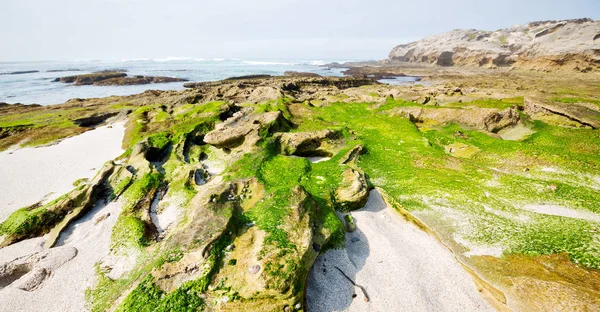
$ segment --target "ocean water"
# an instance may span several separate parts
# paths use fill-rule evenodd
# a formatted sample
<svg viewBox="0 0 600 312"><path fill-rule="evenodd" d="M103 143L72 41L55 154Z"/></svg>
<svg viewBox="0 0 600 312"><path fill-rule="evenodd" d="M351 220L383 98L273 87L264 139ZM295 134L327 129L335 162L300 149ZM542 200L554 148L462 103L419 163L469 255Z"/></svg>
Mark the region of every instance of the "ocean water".
<svg viewBox="0 0 600 312"><path fill-rule="evenodd" d="M66 76L90 73L97 71L118 69L127 71L128 75L164 76L184 78L193 81L213 81L235 76L259 74L281 75L286 71L312 72L325 76L341 76L342 69L330 69L320 66L337 60L307 61L298 60L288 61L272 61L225 59L215 59L168 58L160 59L123 60L116 62L93 61L51 62L32 62L24 63L8 62L0 63L0 102L45 105L62 103L73 98L83 98L104 97L112 95L127 95L140 93L150 89L157 90L183 90L184 82L128 86L76 86L59 82L52 82L56 78ZM24 71L39 71L34 73L12 74L6 73L20 72Z"/></svg>

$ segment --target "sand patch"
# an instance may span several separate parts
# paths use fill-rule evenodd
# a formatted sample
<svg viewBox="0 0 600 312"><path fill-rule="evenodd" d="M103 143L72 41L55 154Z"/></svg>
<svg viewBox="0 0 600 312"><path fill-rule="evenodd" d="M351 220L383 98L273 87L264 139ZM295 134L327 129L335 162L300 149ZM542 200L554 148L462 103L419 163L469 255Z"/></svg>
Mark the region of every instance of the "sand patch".
<svg viewBox="0 0 600 312"><path fill-rule="evenodd" d="M66 193L74 188L73 182L82 178L92 179L106 161L111 160L123 153L121 143L124 132L124 123L120 122L109 126L100 127L77 136L65 139L54 145L35 148L24 148L0 153L0 212L0 222L5 220L11 213L20 208L34 204L40 201L50 201Z"/></svg>
<svg viewBox="0 0 600 312"><path fill-rule="evenodd" d="M307 302L309 311L493 311L492 307L481 297L473 280L455 259L453 254L439 242L404 219L396 212L387 206L378 191L372 191L365 208L352 213L355 219L357 230L346 235L346 249L328 251L318 257L309 274L307 289ZM336 268L340 269L358 284L365 287L370 300L366 303L362 290L353 286Z"/></svg>
<svg viewBox="0 0 600 312"><path fill-rule="evenodd" d="M57 242L57 247L49 249L50 251L69 250L76 250L76 255L53 269L51 274L45 277L43 283L30 291L20 289L15 285L10 285L0 290L0 311L12 312L17 311L55 311L59 312L72 311L86 311L85 304L85 290L95 283L96 278L94 265L109 254L110 238L113 227L121 210L121 205L117 202L113 202L107 205L101 202L87 214L72 224L62 233ZM43 237L20 242L9 247L0 249L0 259L5 259L17 250L21 251L25 254L36 252Z"/></svg>

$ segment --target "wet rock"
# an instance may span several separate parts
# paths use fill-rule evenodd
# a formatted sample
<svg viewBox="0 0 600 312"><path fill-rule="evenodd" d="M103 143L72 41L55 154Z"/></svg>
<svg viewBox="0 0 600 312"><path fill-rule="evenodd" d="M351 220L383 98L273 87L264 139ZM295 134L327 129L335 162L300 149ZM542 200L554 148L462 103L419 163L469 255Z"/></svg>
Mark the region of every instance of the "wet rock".
<svg viewBox="0 0 600 312"><path fill-rule="evenodd" d="M179 82L188 80L179 78L169 77L138 76L128 77L126 73L117 71L104 71L88 74L78 75L56 78L54 82L72 83L75 85L95 85L99 86L118 85L135 85L156 83Z"/></svg>
<svg viewBox="0 0 600 312"><path fill-rule="evenodd" d="M127 74L123 72L97 72L97 73L78 75L69 76L57 78L53 81L55 82L72 83L76 85L90 85L102 80L109 79L118 78L122 78L127 76Z"/></svg>

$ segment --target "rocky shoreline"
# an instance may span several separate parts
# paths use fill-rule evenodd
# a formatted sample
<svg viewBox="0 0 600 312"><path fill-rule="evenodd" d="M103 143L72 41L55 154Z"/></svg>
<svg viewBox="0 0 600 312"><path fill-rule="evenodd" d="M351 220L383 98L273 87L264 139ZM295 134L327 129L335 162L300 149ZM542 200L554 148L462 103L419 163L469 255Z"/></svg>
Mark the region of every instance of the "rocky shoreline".
<svg viewBox="0 0 600 312"><path fill-rule="evenodd" d="M591 73L543 74L528 71L381 65L351 69L352 77L322 77L293 72L283 76L254 75L209 82L189 82L183 91L148 91L137 95L75 100L53 106L0 105L0 149L9 154L16 145L44 145L126 119L122 154L97 170L96 178L81 183L57 201L10 209L11 214L0 226L2 245L29 246L32 239L42 239L48 247L62 241L60 237L93 211L95 221L86 223L94 232L110 220L110 249L99 265L86 303L94 311L192 306L221 311L238 309L291 311L315 304L313 286L327 284L326 278L307 286L307 281L339 273L326 264L327 274L317 271L345 246L362 246L358 256L386 242L373 229L386 227L388 235L409 235L392 224L380 224L369 216L399 213L434 253L433 257L443 257L471 294L464 300L444 299L434 305L487 306L476 290L496 309L532 308L554 304L564 307L596 309L600 304L593 296L600 288L595 279L600 263L593 255L596 212L591 209L600 186L598 129L600 117L599 77ZM351 310L375 309L396 304L363 273L404 272L373 249L371 254L382 262L365 261L363 271L339 262L338 267L360 285L366 284L370 302L353 302L352 293L362 291L338 274L335 284L344 285L343 303ZM1 293L20 299L17 289L33 278L34 272L19 276L20 260L10 258L0 265ZM432 84L396 86L377 83L378 77L419 75ZM374 186L386 198L386 209L366 201ZM434 283L404 284L408 292L431 291ZM47 275L37 287L51 293L53 275ZM568 258L557 253L541 256L547 246L570 253ZM428 264L420 272L422 280L436 276ZM400 251L410 246L396 240L392 245ZM111 214L102 216L104 202L109 203ZM98 259L91 257L87 265L89 273ZM407 263L423 263L417 259L406 258ZM551 201L560 208L544 208ZM79 261L78 254L64 263ZM557 299L554 290L565 294Z"/></svg>

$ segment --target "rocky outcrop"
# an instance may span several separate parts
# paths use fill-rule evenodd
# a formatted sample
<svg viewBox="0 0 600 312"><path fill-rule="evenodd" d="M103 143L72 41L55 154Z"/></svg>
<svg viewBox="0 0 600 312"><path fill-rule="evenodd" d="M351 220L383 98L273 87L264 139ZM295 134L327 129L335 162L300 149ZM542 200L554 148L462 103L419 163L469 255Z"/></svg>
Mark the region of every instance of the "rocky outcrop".
<svg viewBox="0 0 600 312"><path fill-rule="evenodd" d="M560 119L564 118L577 123L584 127L589 127L595 129L600 128L600 111L591 109L590 108L576 103L574 104L561 103L526 97L524 103L524 112L533 118L547 121L549 120L542 117L547 116L556 116ZM557 122L557 125L564 125L564 123ZM555 118L554 121L560 121Z"/></svg>
<svg viewBox="0 0 600 312"><path fill-rule="evenodd" d="M378 84L375 80L367 78L355 77L327 77L283 76L254 75L250 76L234 77L222 81L208 82L193 82L184 84L184 87L193 89L201 93L204 101L219 101L226 100L241 103L259 103L278 99L283 96L291 98L296 98L304 100L305 96L314 96L316 92L325 93L336 93L346 89L368 85Z"/></svg>
<svg viewBox="0 0 600 312"><path fill-rule="evenodd" d="M260 138L259 134L263 131L269 131L273 132L278 129L282 129L290 125L280 111L263 113L251 113L252 108L248 108L236 113L224 122L216 126L215 130L208 132L204 138L205 143L221 148L233 148L242 145L248 136L255 144Z"/></svg>
<svg viewBox="0 0 600 312"><path fill-rule="evenodd" d="M397 61L404 62L433 64L441 66L509 67L514 67L543 70L564 69L571 69L585 72L595 70L600 70L600 49L597 42L594 38L600 33L600 22L589 19L534 22L527 25L517 25L510 28L494 31L486 31L471 29L457 29L441 35L437 35L414 42L397 46L389 54L388 61L393 62Z"/></svg>
<svg viewBox="0 0 600 312"><path fill-rule="evenodd" d="M24 74L37 73L40 71L36 70L30 70L26 71L18 71L10 72L0 73L0 75L19 75Z"/></svg>
<svg viewBox="0 0 600 312"><path fill-rule="evenodd" d="M509 126L516 125L521 118L515 108L509 108L502 110L491 108L456 109L446 108L438 108L416 107L401 107L393 110L392 115L397 115L410 118L414 122L418 124L436 125L440 125L453 123L457 123L464 127L495 133Z"/></svg>
<svg viewBox="0 0 600 312"><path fill-rule="evenodd" d="M109 197L111 192L106 183L107 179L111 176L115 169L115 165L109 161L100 171L96 176L89 184L79 187L54 201L44 205L37 204L30 207L26 207L16 211L6 220L0 226L0 233L3 234L0 238L0 247L7 246L22 240L47 234L46 246L51 248L60 234L70 223L82 214L90 210L99 199Z"/></svg>
<svg viewBox="0 0 600 312"><path fill-rule="evenodd" d="M282 133L273 135L279 140L281 152L286 155L291 155L307 157L319 156L330 157L335 153L339 145L339 141L342 137L341 133L331 130L320 130L322 131L308 132Z"/></svg>
<svg viewBox="0 0 600 312"><path fill-rule="evenodd" d="M188 81L185 79L170 77L139 76L128 77L126 73L122 72L105 71L88 74L78 75L56 78L54 82L72 83L76 85L117 86L122 85L136 85L158 83L179 82Z"/></svg>
<svg viewBox="0 0 600 312"><path fill-rule="evenodd" d="M315 73L305 72L290 71L286 71L285 73L284 71L284 76L291 77L321 77L321 76Z"/></svg>

